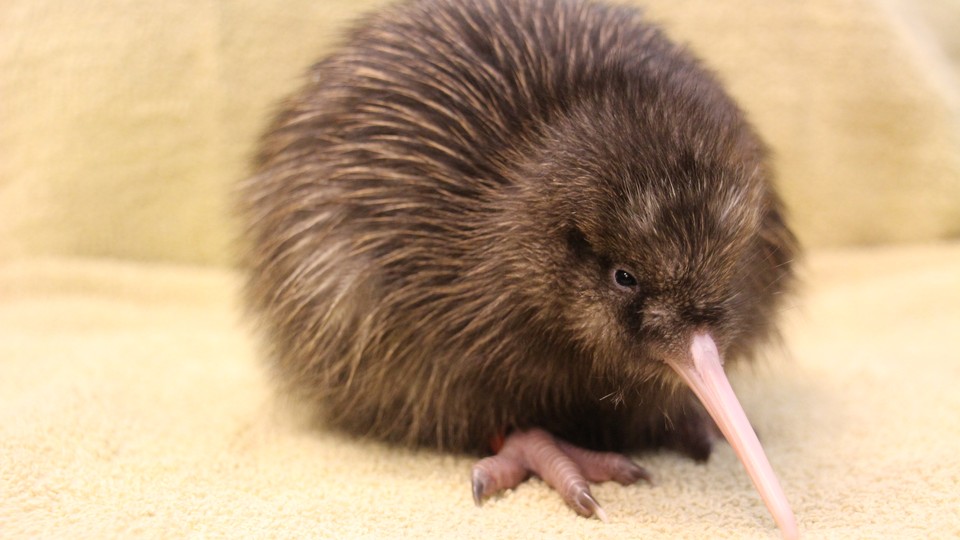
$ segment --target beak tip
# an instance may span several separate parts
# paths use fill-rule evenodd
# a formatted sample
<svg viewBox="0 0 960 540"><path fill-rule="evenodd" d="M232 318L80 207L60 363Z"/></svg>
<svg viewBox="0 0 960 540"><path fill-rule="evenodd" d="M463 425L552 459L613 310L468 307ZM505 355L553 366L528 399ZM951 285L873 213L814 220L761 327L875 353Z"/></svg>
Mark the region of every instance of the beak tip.
<svg viewBox="0 0 960 540"><path fill-rule="evenodd" d="M794 515L787 502L785 495L741 406L727 380L722 367L723 362L715 342L708 333L698 332L692 336L689 357L669 359L666 363L672 367L697 396L735 451L754 483L784 538L790 540L797 539L799 535Z"/></svg>
<svg viewBox="0 0 960 540"><path fill-rule="evenodd" d="M780 527L784 540L799 540L799 532L796 523L791 514L789 523L781 524Z"/></svg>

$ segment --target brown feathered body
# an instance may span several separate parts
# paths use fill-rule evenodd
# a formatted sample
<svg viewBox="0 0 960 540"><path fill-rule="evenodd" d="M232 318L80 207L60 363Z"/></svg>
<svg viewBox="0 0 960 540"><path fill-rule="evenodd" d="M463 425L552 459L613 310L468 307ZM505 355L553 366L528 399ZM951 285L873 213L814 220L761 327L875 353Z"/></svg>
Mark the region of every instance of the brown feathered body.
<svg viewBox="0 0 960 540"><path fill-rule="evenodd" d="M673 443L700 420L699 408L659 359L694 328L709 328L728 361L746 356L770 333L781 293L789 286L795 245L770 182L763 144L712 74L635 10L574 0L418 0L397 5L361 21L337 51L314 66L304 87L285 105L262 142L256 173L241 186L242 210L247 227L250 307L262 324L279 380L314 405L330 425L385 440L457 451L480 451L498 434L535 425L578 444L596 448L633 449ZM623 269L635 280L625 286L617 273Z"/></svg>

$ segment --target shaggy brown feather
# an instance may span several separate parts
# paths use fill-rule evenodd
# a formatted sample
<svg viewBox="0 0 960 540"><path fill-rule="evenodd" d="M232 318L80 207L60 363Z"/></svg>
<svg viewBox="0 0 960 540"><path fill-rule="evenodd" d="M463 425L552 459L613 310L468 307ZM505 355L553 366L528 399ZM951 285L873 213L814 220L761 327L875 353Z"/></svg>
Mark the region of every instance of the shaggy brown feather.
<svg viewBox="0 0 960 540"><path fill-rule="evenodd" d="M249 303L265 331L277 373L286 386L312 402L332 426L386 440L458 451L482 451L497 433L536 426L582 446L621 450L675 444L699 458L707 457L688 427L704 422L700 410L660 359L695 328L709 327L727 358L745 357L771 333L781 294L789 288L796 245L772 185L763 144L712 74L634 9L573 0L414 0L369 16L351 32L339 50L312 68L309 81L285 106L262 141L255 174L241 186L242 214L248 230ZM639 283L627 292L611 279L614 270L627 269Z"/></svg>

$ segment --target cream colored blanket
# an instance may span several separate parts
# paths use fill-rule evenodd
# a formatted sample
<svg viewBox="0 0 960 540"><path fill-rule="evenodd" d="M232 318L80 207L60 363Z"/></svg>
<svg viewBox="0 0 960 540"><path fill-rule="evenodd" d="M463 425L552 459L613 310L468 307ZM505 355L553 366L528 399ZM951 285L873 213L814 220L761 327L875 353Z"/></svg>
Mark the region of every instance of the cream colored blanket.
<svg viewBox="0 0 960 540"><path fill-rule="evenodd" d="M593 491L611 517L610 524L577 517L537 479L475 509L469 490L470 457L400 450L304 426L295 412L273 397L250 334L240 320L230 245L229 190L245 173L256 139L277 100L294 90L307 66L335 43L349 19L388 0L197 0L186 2L4 0L0 2L0 539L21 538L652 538L774 538L778 534L736 458L724 444L704 466L667 452L636 456L656 477L656 486L600 485ZM633 0L718 71L773 148L780 183L800 236L810 248L808 288L788 317L787 347L734 381L808 538L960 538L960 271L960 4L956 0L730 1Z"/></svg>
<svg viewBox="0 0 960 540"><path fill-rule="evenodd" d="M470 457L401 450L305 426L292 411L274 398L235 308L237 275L220 270L73 259L45 259L0 265L0 537L5 538L560 538L776 538L775 527L731 449L722 443L706 466L664 451L635 457L655 474L655 486L602 484L593 491L610 516L610 523L576 517L546 485L535 479L476 509L469 488ZM808 538L956 538L960 533L960 357L955 341L960 324L960 244L821 253L809 259L806 301L788 312L787 352L771 351L768 362L733 380Z"/></svg>

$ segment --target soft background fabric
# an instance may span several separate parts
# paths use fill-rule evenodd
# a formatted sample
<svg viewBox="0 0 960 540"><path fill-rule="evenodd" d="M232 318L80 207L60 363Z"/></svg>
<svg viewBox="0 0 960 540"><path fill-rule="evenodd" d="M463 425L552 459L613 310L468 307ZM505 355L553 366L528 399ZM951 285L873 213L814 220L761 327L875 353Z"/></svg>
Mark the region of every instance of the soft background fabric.
<svg viewBox="0 0 960 540"><path fill-rule="evenodd" d="M244 174L257 137L279 99L295 89L306 66L332 46L353 16L385 3L379 0L252 1L12 0L0 4L0 537L612 537L772 537L777 533L730 449L722 445L706 467L666 452L637 456L658 477L656 487L599 485L594 492L613 519L609 525L576 517L538 480L475 509L468 491L469 457L403 451L306 427L272 394L238 305L229 189ZM813 0L805 2L649 0L647 12L718 71L770 143L794 224L811 253L804 266L807 285L788 318L786 348L769 352L770 361L734 380L805 531L811 537L960 536L960 354L951 342L960 324L960 9L954 0Z"/></svg>
<svg viewBox="0 0 960 540"><path fill-rule="evenodd" d="M335 43L348 20L385 2L381 0L290 0L282 2L195 0L174 2L9 0L0 7L0 248L0 256L62 253L223 264L230 260L231 230L225 192L245 171L256 140L276 102L299 85L301 75L313 60ZM663 22L676 39L689 43L728 83L775 150L783 190L803 240L811 247L955 237L960 233L960 96L958 81L960 5L953 1L812 0L803 2L655 0L645 3L652 19Z"/></svg>

